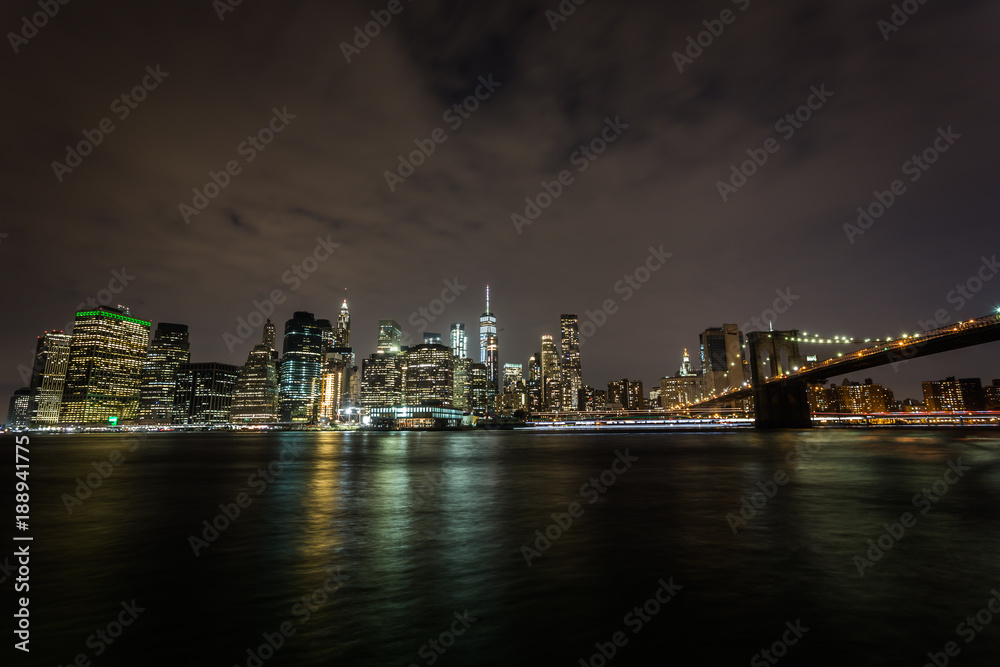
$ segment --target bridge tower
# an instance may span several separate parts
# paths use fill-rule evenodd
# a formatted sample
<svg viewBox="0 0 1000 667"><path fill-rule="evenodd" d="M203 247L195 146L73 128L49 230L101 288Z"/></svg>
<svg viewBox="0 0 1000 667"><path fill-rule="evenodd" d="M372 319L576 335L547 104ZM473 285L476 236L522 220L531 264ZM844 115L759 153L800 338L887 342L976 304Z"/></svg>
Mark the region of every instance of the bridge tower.
<svg viewBox="0 0 1000 667"><path fill-rule="evenodd" d="M789 379L765 384L765 380L801 368L802 360L796 340L800 334L797 330L783 331L751 332L747 334L747 355L754 394L755 424L757 428L811 428L810 410L804 381ZM765 373L765 354L768 358L768 367Z"/></svg>

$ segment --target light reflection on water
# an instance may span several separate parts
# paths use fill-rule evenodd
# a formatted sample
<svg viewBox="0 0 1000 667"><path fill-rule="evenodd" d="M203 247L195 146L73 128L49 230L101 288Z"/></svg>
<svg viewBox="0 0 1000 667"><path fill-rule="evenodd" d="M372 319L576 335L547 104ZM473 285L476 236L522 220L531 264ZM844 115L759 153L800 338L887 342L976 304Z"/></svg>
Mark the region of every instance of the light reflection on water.
<svg viewBox="0 0 1000 667"><path fill-rule="evenodd" d="M162 659L180 657L195 664L247 665L247 652L287 621L296 631L264 665L429 664L426 642L446 631L464 610L478 619L439 660L442 665L546 663L576 665L620 629L630 633L614 664L662 664L688 653L682 664L742 664L781 636L785 622L801 618L810 630L782 664L922 664L948 640L962 643L961 665L996 665L1000 652L1000 618L968 646L954 633L957 622L980 609L1000 582L1000 437L981 431L820 431L656 434L393 433L153 434L70 515L61 498L123 442L119 436L32 437L33 567L32 573L33 661L66 665L83 652L97 664L148 664L151 645ZM85 641L114 618L120 602L135 599L148 610L98 659ZM660 579L672 577L685 588L635 636L623 624L624 614L653 595ZM853 560L908 510L918 521L862 578ZM196 558L188 540L243 491L252 501ZM958 458L972 467L925 515L915 509L911 498L936 480ZM576 500L584 512L528 567L521 551ZM735 536L726 518L781 470L788 478ZM580 492L627 448L638 460L590 504ZM287 446L298 454L263 486L261 473ZM323 585L337 568L348 577L342 588L326 593ZM790 452L815 452L789 460Z"/></svg>

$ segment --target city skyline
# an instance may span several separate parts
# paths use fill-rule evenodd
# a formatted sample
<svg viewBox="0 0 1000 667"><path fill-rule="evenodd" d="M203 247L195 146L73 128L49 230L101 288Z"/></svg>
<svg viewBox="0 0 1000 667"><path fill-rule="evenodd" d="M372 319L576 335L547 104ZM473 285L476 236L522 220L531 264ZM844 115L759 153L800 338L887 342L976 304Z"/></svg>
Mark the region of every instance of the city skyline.
<svg viewBox="0 0 1000 667"><path fill-rule="evenodd" d="M0 330L0 392L7 395L24 384L16 369L31 360L32 341L43 331L63 328L77 304L122 302L156 320L191 324L194 357L241 364L256 338L230 352L222 336L278 289L284 298L273 318L282 322L301 309L333 319L347 286L358 323L390 316L417 335L408 319L453 284L494 286L491 305L501 318L517 315L520 327L502 332L501 361L526 361L560 312L596 313L609 298L619 307L582 347L592 377L657 376L675 367L676 350L696 347L690 333L731 321L863 337L897 336L942 312L953 321L998 305L994 282L971 283L995 272L992 247L970 247L962 238L988 237L996 207L991 196L994 88L962 84L1000 62L988 26L996 10L980 2L927 7L886 39L877 25L890 10L862 2L805 9L753 3L681 72L675 58L720 10L710 3L672 7L583 5L553 29L540 3L463 6L444 23L435 3L412 4L349 62L337 45L372 17L361 3L335 9L303 1L280 9L239 7L220 20L210 6L192 16L178 7L67 7L0 66L14 83L11 123L22 130L12 158L23 166L5 185L8 216L0 226L0 276L17 290L18 315ZM965 351L904 366L877 379L916 395L923 378L976 374L980 353ZM443 332L452 321L465 322L471 338L483 306L478 289L468 288L428 330ZM448 136L414 172L390 190L385 175L438 128ZM52 168L107 116L116 128L58 180ZM718 188L771 137L781 146L724 201ZM178 208L213 184L210 172L229 183L187 222ZM621 281L645 264L651 248L672 255L636 290ZM282 130L248 162L238 149L246 137L272 125ZM123 119L111 102L137 85L144 99ZM615 139L592 161L581 149L603 134ZM943 26L970 26L946 49L938 36ZM536 215L525 200L546 202L545 183L562 193ZM87 47L95 29L105 36L107 54ZM612 62L588 56L598 43L617 54ZM928 165L920 155L936 144L949 149ZM878 211L892 197L891 207L869 223L857 209ZM44 114L29 101L45 90ZM475 111L451 111L471 96ZM893 180L901 179L906 194L891 194ZM750 43L754 58L732 58ZM657 349L634 343L655 335ZM239 174L224 171L229 160L238 160Z"/></svg>
<svg viewBox="0 0 1000 667"><path fill-rule="evenodd" d="M422 343L402 344L408 335L394 320L379 320L376 339L378 351L359 363L351 342L351 314L346 296L338 310L337 324L302 310L285 322L281 346L276 341L276 325L268 318L260 323L262 344L254 345L244 364L191 361L188 325L165 322L156 325L134 317L125 305L77 312L73 337L54 330L39 335L31 384L12 393L7 421L43 426L70 423L182 424L295 422L330 423L344 418L356 407L380 420L378 408L393 405L416 405L433 398L459 410L437 412L452 425L463 411L480 415L504 415L600 409L653 410L682 408L753 385L751 368L756 336L771 342L772 332L743 332L736 323L709 328L699 335L701 367L694 370L685 347L679 371L648 384L626 377L587 385L581 375L580 337L577 314L560 314L560 341L547 333L540 337L540 354L531 355L526 376L521 363L504 362L502 375L495 381L489 370L497 348L496 319L490 307L488 284L486 310L481 318L480 364L465 356L464 324L452 323L446 345L440 333L424 332ZM851 350L846 356L836 349L889 349L889 364L907 363L913 353L896 345L912 345L920 335L882 342L840 337L825 339L801 331L773 332L789 345L787 359L764 363L760 372L782 374L819 361L858 358ZM871 376L871 367L852 373L824 373L822 384L810 380L802 387L812 412L857 412L862 405L871 412L902 411L923 404L918 397L895 398L891 385L873 398L843 394L848 386L883 388L867 376L863 383L853 379L858 373ZM937 411L942 405L975 406L957 409L995 409L998 379L988 391L990 371L984 376L959 380L965 388L947 400L927 387L955 380L955 376L920 382L926 410ZM835 345L827 355L810 354L801 347ZM994 327L1000 308L980 320ZM937 328L950 336L966 327ZM978 392L979 399L957 398L963 392Z"/></svg>

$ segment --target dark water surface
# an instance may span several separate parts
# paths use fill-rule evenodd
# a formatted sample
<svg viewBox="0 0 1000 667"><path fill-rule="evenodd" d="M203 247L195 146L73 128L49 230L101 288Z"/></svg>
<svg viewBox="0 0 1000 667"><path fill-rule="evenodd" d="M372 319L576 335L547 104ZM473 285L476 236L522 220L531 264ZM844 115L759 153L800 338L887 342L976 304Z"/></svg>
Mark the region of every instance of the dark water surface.
<svg viewBox="0 0 1000 667"><path fill-rule="evenodd" d="M1000 585L1000 436L995 431L927 430L815 430L811 432L658 434L388 433L151 434L130 452L130 435L31 436L32 564L31 578L32 665L70 665L80 653L94 665L581 665L768 665L924 665L951 640L959 651L949 665L1000 665L1000 613L981 612ZM89 498L67 510L66 496L117 449L125 459ZM190 541L243 492L251 502L196 556ZM777 474L771 498L734 534L726 517ZM142 611L110 644L91 636L114 622L133 598ZM857 561L879 537L890 548L861 575ZM532 546L546 527L556 539L528 565L521 545ZM894 538L883 534L908 511L916 522ZM567 528L549 527L576 502L575 517ZM258 471L285 456L269 482ZM0 585L7 601L13 596L11 576ZM979 612L978 630L958 625ZM635 458L611 472L618 453ZM779 642L769 662L757 653ZM5 493L13 471L4 456ZM265 633L281 646L269 651ZM615 656L605 661L595 643Z"/></svg>

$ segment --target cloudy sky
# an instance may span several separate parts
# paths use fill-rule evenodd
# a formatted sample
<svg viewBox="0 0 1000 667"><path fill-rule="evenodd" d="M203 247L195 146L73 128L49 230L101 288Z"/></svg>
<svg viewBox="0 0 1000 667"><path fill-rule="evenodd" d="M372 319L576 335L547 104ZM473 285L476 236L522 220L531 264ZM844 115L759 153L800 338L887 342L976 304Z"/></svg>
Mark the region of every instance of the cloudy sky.
<svg viewBox="0 0 1000 667"><path fill-rule="evenodd" d="M865 337L896 336L943 312L949 322L987 313L1000 303L999 279L961 297L953 289L997 272L998 91L1000 4L983 1L927 2L895 30L892 3L867 1L774 3L752 0L675 3L592 0L561 16L557 0L485 3L402 0L391 15L386 3L245 0L223 12L223 0L171 3L69 2L37 29L24 25L39 9L35 1L13 0L3 8L4 178L0 184L0 273L9 303L0 332L0 389L5 397L20 385L38 333L64 328L87 298L126 304L138 318L190 324L193 360L242 363L261 330L241 344L223 339L277 289L283 299L272 318L281 323L299 309L334 319L346 287L351 308L353 341L359 356L373 352L378 318L394 318L418 338L421 307L430 308L449 282L466 287L426 329L445 333L452 322L464 322L474 338L488 281L499 323L501 362L526 362L544 333L557 334L561 312L595 313L610 299L615 311L582 347L584 382L599 387L620 376L651 383L677 369L683 347L696 351L699 330L765 318L781 292L790 305L772 321L775 328ZM919 396L919 381L949 375L1000 378L996 344L866 373L906 396ZM898 178L902 193L868 229L844 230ZM528 225L512 222L562 171L566 185ZM651 248L671 255L636 291L619 282L646 264ZM749 155L768 157L744 183L731 174ZM399 163L419 146L434 148L411 173ZM934 164L906 164L943 136ZM312 261L320 239L335 246L325 261ZM373 10L387 23L360 39ZM212 171L225 186L200 199ZM775 125L796 112L806 121Z"/></svg>

